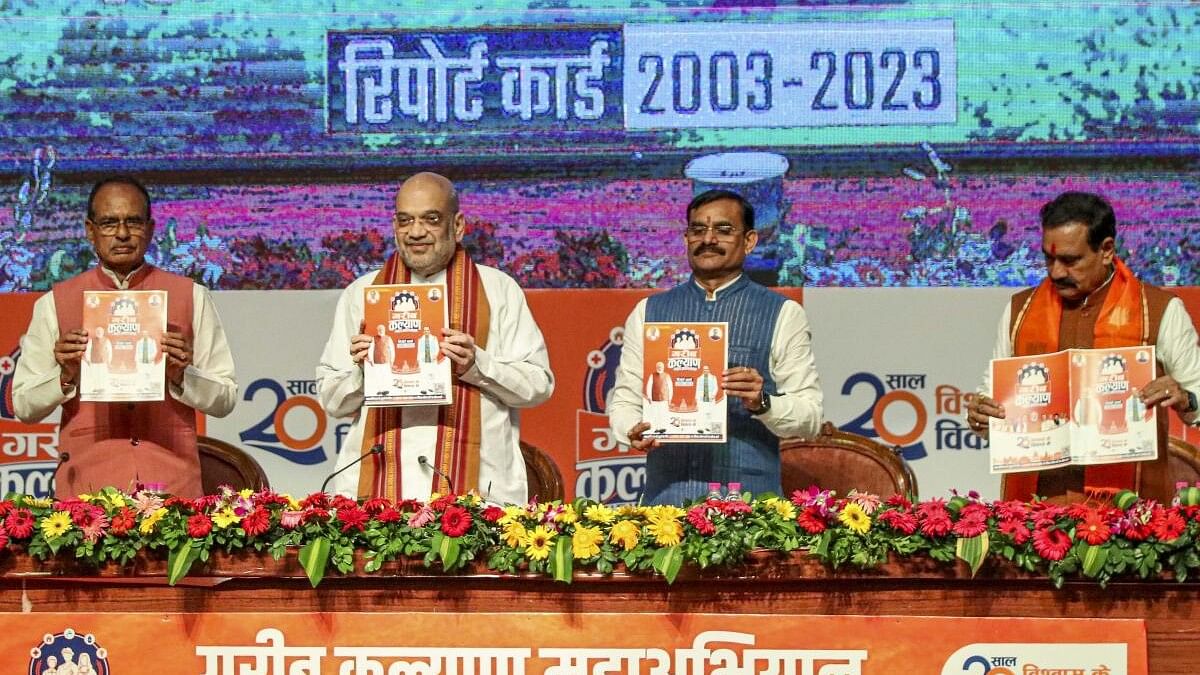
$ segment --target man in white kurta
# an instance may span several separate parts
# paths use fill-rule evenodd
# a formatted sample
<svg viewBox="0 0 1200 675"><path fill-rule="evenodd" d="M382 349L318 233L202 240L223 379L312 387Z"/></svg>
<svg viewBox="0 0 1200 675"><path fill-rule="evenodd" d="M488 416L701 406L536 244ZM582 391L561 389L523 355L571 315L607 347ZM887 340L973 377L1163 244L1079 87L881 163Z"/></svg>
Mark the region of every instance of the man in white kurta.
<svg viewBox="0 0 1200 675"><path fill-rule="evenodd" d="M524 503L527 498L527 476L520 446L519 409L537 405L550 398L554 384L544 339L515 280L495 268L477 265L491 313L485 350L468 335L449 329L439 348L454 363L460 380L481 390L481 433L479 489L486 500L502 503ZM461 235L464 222L452 184L442 176L422 172L404 182L397 197L396 232L398 251L412 272L411 284L446 284L446 266ZM364 289L375 281L376 271L357 278L339 297L333 327L316 372L321 403L330 416L355 418L338 454L337 468L345 467L361 457L365 420L362 366L355 345L361 343ZM400 437L402 475L401 498L427 500L432 484L439 406L409 406L402 409ZM353 497L358 493L360 463L335 476L330 491Z"/></svg>

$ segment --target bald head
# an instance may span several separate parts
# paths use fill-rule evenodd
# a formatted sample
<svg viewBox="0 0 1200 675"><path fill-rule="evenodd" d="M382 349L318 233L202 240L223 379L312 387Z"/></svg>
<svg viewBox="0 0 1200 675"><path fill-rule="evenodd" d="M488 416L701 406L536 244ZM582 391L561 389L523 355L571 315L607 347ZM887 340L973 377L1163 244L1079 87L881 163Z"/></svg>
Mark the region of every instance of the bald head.
<svg viewBox="0 0 1200 675"><path fill-rule="evenodd" d="M459 209L459 201L456 189L451 181L442 175L431 172L420 172L408 178L401 184L397 197L397 204L406 191L430 194L438 197L438 201L444 201L448 213L456 213Z"/></svg>
<svg viewBox="0 0 1200 675"><path fill-rule="evenodd" d="M410 177L402 183L395 199L394 228L398 252L408 268L422 276L429 276L445 268L453 256L457 242L461 241L465 228L465 220L459 209L459 200L453 184L445 177L435 173L423 172Z"/></svg>

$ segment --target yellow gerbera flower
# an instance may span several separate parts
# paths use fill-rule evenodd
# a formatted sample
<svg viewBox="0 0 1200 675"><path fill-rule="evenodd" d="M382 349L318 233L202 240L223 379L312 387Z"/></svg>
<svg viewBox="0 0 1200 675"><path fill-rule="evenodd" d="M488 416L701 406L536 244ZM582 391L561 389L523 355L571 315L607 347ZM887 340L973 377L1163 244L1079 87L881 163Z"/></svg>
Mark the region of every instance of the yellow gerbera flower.
<svg viewBox="0 0 1200 675"><path fill-rule="evenodd" d="M40 528L45 539L49 541L56 539L70 530L73 524L69 513L62 511L56 511L42 520L40 524Z"/></svg>
<svg viewBox="0 0 1200 675"><path fill-rule="evenodd" d="M683 533L683 526L676 520L660 519L658 520L652 520L647 529L649 533L655 538L655 542L660 546L668 547L677 545L680 543Z"/></svg>
<svg viewBox="0 0 1200 675"><path fill-rule="evenodd" d="M254 494L254 490L248 488L244 488L239 491L239 495L243 498L250 498Z"/></svg>
<svg viewBox="0 0 1200 675"><path fill-rule="evenodd" d="M770 510L774 511L778 516L784 520L789 521L795 520L797 514L794 506L790 501L773 497L764 501L764 505Z"/></svg>
<svg viewBox="0 0 1200 675"><path fill-rule="evenodd" d="M562 511L555 516L555 522L566 525L570 525L576 523L578 519L578 515L573 506L569 504L564 507Z"/></svg>
<svg viewBox="0 0 1200 675"><path fill-rule="evenodd" d="M860 534L865 534L871 528L871 519L857 504L850 502L844 506L838 516L839 521L845 525L848 529Z"/></svg>
<svg viewBox="0 0 1200 675"><path fill-rule="evenodd" d="M512 505L503 507L504 515L497 521L499 525L503 527L516 522L527 514L524 507Z"/></svg>
<svg viewBox="0 0 1200 675"><path fill-rule="evenodd" d="M686 515L686 511L676 506L670 505L660 505L647 508L645 513L647 520L651 522L662 522L676 520Z"/></svg>
<svg viewBox="0 0 1200 675"><path fill-rule="evenodd" d="M528 532L524 525L517 521L512 521L507 524L503 525L502 534L503 541L510 547L517 548L524 546L528 536Z"/></svg>
<svg viewBox="0 0 1200 675"><path fill-rule="evenodd" d="M26 496L23 500L23 505L30 508L48 508L53 505L53 501L50 497L35 498Z"/></svg>
<svg viewBox="0 0 1200 675"><path fill-rule="evenodd" d="M616 514L615 510L603 504L593 504L586 508L584 514L585 518L593 522L605 524L611 523Z"/></svg>
<svg viewBox="0 0 1200 675"><path fill-rule="evenodd" d="M139 531L143 534L149 535L153 533L158 523L167 513L167 509L160 507L152 512L142 520L139 526Z"/></svg>
<svg viewBox="0 0 1200 675"><path fill-rule="evenodd" d="M618 516L627 518L632 517L640 517L644 515L645 511L644 507L636 505L627 504L619 507L618 510Z"/></svg>
<svg viewBox="0 0 1200 675"><path fill-rule="evenodd" d="M279 495L287 500L288 506L288 510L293 511L298 511L302 509L299 501L295 499L291 494L283 493Z"/></svg>
<svg viewBox="0 0 1200 675"><path fill-rule="evenodd" d="M626 551L631 550L637 546L640 538L641 527L633 521L627 520L622 520L613 525L610 535L610 541L621 545Z"/></svg>
<svg viewBox="0 0 1200 675"><path fill-rule="evenodd" d="M584 559L594 557L600 553L599 545L605 537L599 528L583 526L577 526L572 537L572 554L575 559Z"/></svg>
<svg viewBox="0 0 1200 675"><path fill-rule="evenodd" d="M526 544L525 552L528 557L535 560L544 560L549 556L550 550L550 544L556 533L544 526L538 525L529 535Z"/></svg>
<svg viewBox="0 0 1200 675"><path fill-rule="evenodd" d="M226 507L213 514L212 518L215 526L219 529L223 529L240 522L241 517L237 515L231 507Z"/></svg>

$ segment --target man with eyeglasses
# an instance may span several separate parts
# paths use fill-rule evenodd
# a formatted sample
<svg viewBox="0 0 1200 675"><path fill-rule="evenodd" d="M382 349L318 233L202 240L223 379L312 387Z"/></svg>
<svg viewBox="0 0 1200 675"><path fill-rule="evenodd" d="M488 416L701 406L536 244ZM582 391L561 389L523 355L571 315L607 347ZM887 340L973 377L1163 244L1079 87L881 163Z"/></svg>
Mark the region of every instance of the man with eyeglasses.
<svg viewBox="0 0 1200 675"><path fill-rule="evenodd" d="M696 196L688 206L684 242L692 272L691 278L679 286L641 301L626 320L621 360L608 409L611 429L619 441L647 454L643 504L677 504L706 495L710 483L739 482L752 493L781 492L779 437L814 437L822 424L822 395L811 349L811 337L805 312L800 305L750 280L743 272L744 260L757 244L753 206L737 193L725 190L711 190ZM642 436L651 426L642 420L643 347L640 340L645 322L729 322L729 368L720 374L721 386L731 401L728 412L728 443L721 444L662 443Z"/></svg>
<svg viewBox="0 0 1200 675"><path fill-rule="evenodd" d="M17 417L27 423L37 423L62 406L59 449L62 459L55 480L55 493L62 499L108 486L129 490L138 482L163 484L169 493L192 498L202 494L197 443L196 411L216 417L226 416L235 406L237 394L234 366L224 331L208 290L190 279L161 270L145 261L145 252L154 232L149 194L135 178L118 176L97 181L89 194L85 231L99 262L95 268L59 283L36 302L29 328L21 340L22 352L14 375L13 400ZM83 403L77 397L81 364L92 341L103 345L100 335L90 336L81 328L84 291L127 290L167 290L168 328L157 347L165 357L168 394L164 401L131 403Z"/></svg>
<svg viewBox="0 0 1200 675"><path fill-rule="evenodd" d="M472 489L494 503L524 503L528 497L525 467L519 444L519 409L542 404L555 388L544 339L515 280L495 268L474 264L460 244L466 224L453 183L436 173L419 173L403 182L396 197L393 221L396 249L381 269L359 277L340 295L332 330L316 372L322 405L332 417L355 417L337 460L331 491L351 496L425 500L433 492L464 493ZM364 294L366 286L399 283L446 283L450 327L440 336L439 351L453 363L453 403L445 406L363 407L363 364L373 340L363 332Z"/></svg>

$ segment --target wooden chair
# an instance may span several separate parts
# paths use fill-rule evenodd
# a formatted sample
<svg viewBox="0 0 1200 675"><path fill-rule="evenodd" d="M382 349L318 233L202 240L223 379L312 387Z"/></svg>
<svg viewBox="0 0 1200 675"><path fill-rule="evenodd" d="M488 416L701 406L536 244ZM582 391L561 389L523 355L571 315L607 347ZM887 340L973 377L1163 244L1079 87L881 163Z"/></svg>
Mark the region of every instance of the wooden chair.
<svg viewBox="0 0 1200 675"><path fill-rule="evenodd" d="M1193 485L1200 480L1200 449L1180 439L1171 437L1168 444L1168 470L1173 482L1185 481Z"/></svg>
<svg viewBox="0 0 1200 675"><path fill-rule="evenodd" d="M831 489L844 496L852 489L885 497L898 493L916 502L918 493L916 476L900 453L900 448L891 448L868 438L836 429L831 422L825 422L818 436L811 440L781 439L782 485L785 497L797 489L802 490L815 485L823 489Z"/></svg>
<svg viewBox="0 0 1200 675"><path fill-rule="evenodd" d="M554 461L548 453L521 440L520 447L523 455L527 473L528 487L528 494L530 499L536 498L541 502L560 500L564 498L564 489L562 475Z"/></svg>
<svg viewBox="0 0 1200 675"><path fill-rule="evenodd" d="M200 435L197 440L200 460L202 486L205 494L215 494L221 485L228 485L237 490L248 488L256 491L270 486L262 466L246 452L224 441Z"/></svg>

